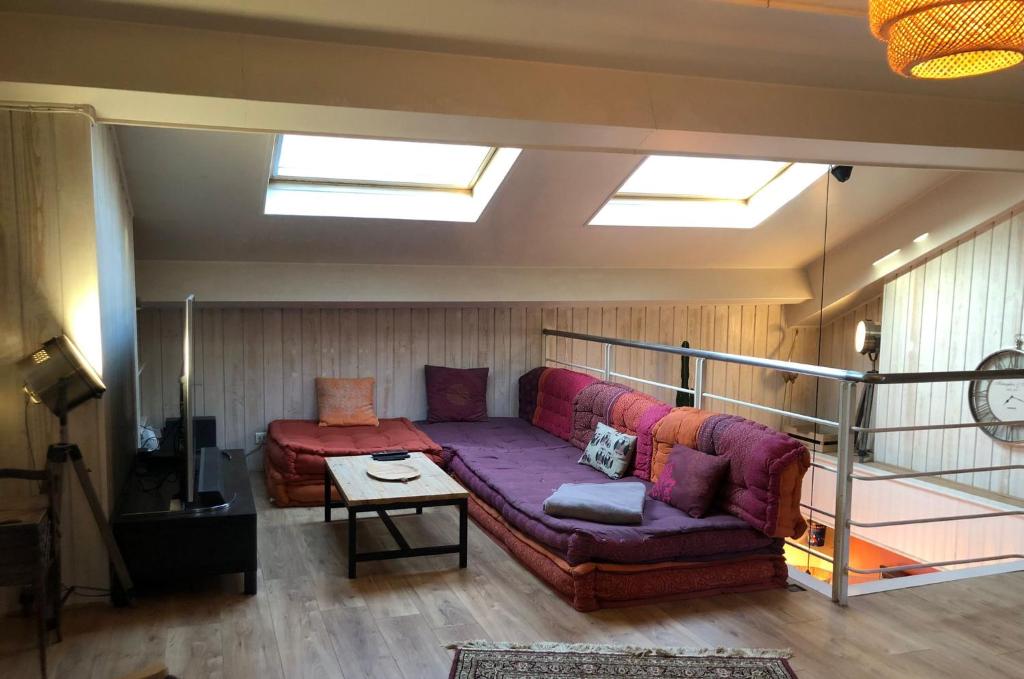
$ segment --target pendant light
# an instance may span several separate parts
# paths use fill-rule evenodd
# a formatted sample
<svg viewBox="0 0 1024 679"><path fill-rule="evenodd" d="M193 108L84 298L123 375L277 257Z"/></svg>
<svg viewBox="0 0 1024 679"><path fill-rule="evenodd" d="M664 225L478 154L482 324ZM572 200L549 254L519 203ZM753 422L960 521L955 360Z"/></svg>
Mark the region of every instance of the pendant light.
<svg viewBox="0 0 1024 679"><path fill-rule="evenodd" d="M887 43L889 66L897 73L907 77L927 79L950 79L979 75L1008 68L1024 61L1024 0L869 0L869 26L876 37Z"/></svg>

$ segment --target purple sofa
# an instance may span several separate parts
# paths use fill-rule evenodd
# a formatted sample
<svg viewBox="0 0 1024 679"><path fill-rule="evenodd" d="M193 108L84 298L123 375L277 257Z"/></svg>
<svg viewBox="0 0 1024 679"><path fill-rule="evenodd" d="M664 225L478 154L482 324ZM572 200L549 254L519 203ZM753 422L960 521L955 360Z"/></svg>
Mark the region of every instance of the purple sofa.
<svg viewBox="0 0 1024 679"><path fill-rule="evenodd" d="M475 521L529 569L580 610L644 603L656 600L783 586L788 573L782 555L783 540L766 535L741 517L718 509L698 520L671 506L648 497L640 526L611 525L549 516L542 511L543 501L563 483L612 483L643 480L631 475L615 482L589 466L578 464L580 448L534 425L520 413L521 418L491 418L488 422L423 424L422 430L443 448L444 466L471 492L470 511ZM534 370L524 382L521 403L535 401L532 389L539 389L538 401L545 401L544 386L553 384L559 404L576 398L567 389L568 380L546 380ZM596 388L584 397L583 412L593 412ZM576 380L577 394L586 390L593 381Z"/></svg>

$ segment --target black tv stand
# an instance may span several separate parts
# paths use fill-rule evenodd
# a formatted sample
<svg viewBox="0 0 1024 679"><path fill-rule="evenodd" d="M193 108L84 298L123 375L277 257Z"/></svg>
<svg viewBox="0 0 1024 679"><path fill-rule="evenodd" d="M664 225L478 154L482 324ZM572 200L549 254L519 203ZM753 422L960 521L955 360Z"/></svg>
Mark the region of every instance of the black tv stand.
<svg viewBox="0 0 1024 679"><path fill-rule="evenodd" d="M240 450L223 451L207 447L202 453L217 461L206 468L208 491L194 506L181 506L177 499L181 493L180 465L177 459L152 456L136 458L112 519L113 532L138 592L144 595L146 586L204 576L231 573L243 573L243 593L256 594L257 544L256 512L244 452ZM114 583L111 595L114 605L124 605L128 600Z"/></svg>

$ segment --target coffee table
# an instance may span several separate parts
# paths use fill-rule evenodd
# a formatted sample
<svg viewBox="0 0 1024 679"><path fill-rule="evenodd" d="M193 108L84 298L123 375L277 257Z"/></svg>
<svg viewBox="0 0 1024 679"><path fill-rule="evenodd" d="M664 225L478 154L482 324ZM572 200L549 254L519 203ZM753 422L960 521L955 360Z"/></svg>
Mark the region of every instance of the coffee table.
<svg viewBox="0 0 1024 679"><path fill-rule="evenodd" d="M467 543L468 525L467 504L468 492L421 452L413 452L401 463L414 466L420 473L419 478L406 482L393 482L377 480L367 475L367 465L373 460L370 455L326 457L324 488L325 523L332 521L332 507L347 507L348 535L348 578L356 578L356 562L383 560L454 553L459 553L459 568L467 567ZM455 544L412 548L386 511L400 509L414 509L421 515L424 507L455 506L459 508L459 543ZM357 513L376 512L398 545L398 549L358 553L356 549L357 539ZM341 498L340 502L332 501L331 486L338 488Z"/></svg>

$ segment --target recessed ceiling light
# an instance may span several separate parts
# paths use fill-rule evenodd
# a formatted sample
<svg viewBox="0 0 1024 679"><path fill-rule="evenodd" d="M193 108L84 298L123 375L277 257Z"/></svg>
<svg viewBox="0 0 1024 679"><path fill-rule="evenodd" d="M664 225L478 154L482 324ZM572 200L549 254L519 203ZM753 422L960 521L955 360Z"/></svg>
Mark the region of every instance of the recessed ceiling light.
<svg viewBox="0 0 1024 679"><path fill-rule="evenodd" d="M897 255L902 251L898 247L897 249L885 255L877 260L873 262L873 266L877 266Z"/></svg>
<svg viewBox="0 0 1024 679"><path fill-rule="evenodd" d="M930 233L926 232L921 234L915 238L913 240L914 243L920 243L928 239Z"/></svg>

